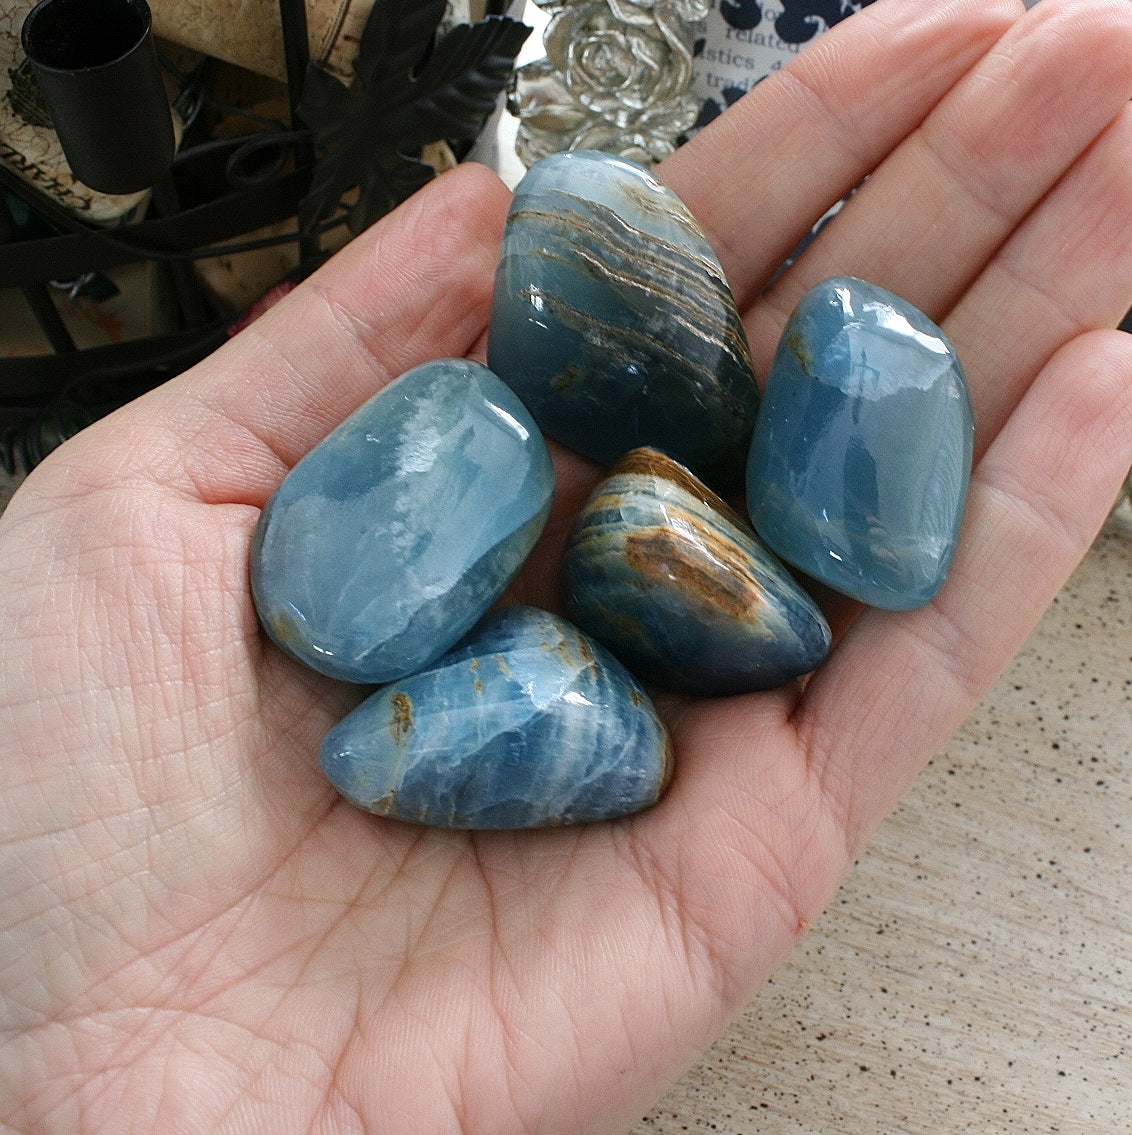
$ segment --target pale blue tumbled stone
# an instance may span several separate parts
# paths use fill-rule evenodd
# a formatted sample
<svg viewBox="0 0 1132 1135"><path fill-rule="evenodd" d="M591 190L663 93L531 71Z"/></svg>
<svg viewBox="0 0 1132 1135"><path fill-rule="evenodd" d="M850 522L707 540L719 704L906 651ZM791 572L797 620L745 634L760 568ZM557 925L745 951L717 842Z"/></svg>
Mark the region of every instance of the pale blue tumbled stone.
<svg viewBox="0 0 1132 1135"><path fill-rule="evenodd" d="M682 201L650 172L613 154L573 150L544 158L529 169L517 188L508 217L495 283L488 343L488 364L519 394L545 433L584 455L610 465L634 447L650 446L669 454L715 487L739 487L759 397L744 330L718 259L702 230Z"/></svg>
<svg viewBox="0 0 1132 1135"><path fill-rule="evenodd" d="M426 669L378 690L327 733L319 758L329 781L346 800L371 813L434 826L474 829L529 828L611 819L641 810L659 799L672 773L669 738L648 697L616 659L562 618L528 607L511 607L490 614L465 640Z"/></svg>
<svg viewBox="0 0 1132 1135"><path fill-rule="evenodd" d="M412 369L364 404L294 467L264 508L253 540L251 582L259 619L269 635L292 656L330 677L361 683L389 682L428 664L455 643L495 601L528 555L546 520L554 487L553 469L541 433L512 391L483 365L459 359L441 359Z"/></svg>
<svg viewBox="0 0 1132 1135"><path fill-rule="evenodd" d="M909 609L927 604L942 586L953 556L969 482L973 441L972 410L961 365L946 335L916 307L876 285L850 277L834 277L808 291L789 320L769 374L748 460L746 502L756 530L781 558L846 595L880 608Z"/></svg>

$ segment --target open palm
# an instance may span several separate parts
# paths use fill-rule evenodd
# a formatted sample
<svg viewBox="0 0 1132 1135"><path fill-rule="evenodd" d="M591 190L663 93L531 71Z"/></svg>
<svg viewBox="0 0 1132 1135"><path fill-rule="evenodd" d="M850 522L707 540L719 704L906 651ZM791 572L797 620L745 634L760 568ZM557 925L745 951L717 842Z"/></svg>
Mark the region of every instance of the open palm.
<svg viewBox="0 0 1132 1135"><path fill-rule="evenodd" d="M247 587L248 545L259 510L288 467L374 390L424 359L481 352L491 280L508 194L487 171L465 166L428 187L205 363L78 436L35 472L0 521L0 745L4 837L0 854L0 1123L7 1132L427 1133L616 1132L630 1125L718 1033L821 910L863 839L995 678L1087 548L1132 458L1132 340L1109 331L1132 300L1132 6L1093 0L1046 0L1022 19L1021 0L879 1L834 31L686 146L660 171L700 218L725 263L763 371L789 310L808 285L837 272L872 278L923 307L948 330L969 370L978 424L977 461L962 539L948 584L928 609L906 613L836 611L841 640L808 684L721 701L661 701L676 743L677 776L657 808L625 821L554 831L468 834L415 828L362 814L339 801L317 770L317 742L359 694L297 667L259 635ZM557 449L560 495L545 538L513 591L525 601L554 606L554 564L572 514L595 481L596 467ZM792 269L765 290L775 270L818 216L868 174L867 183Z"/></svg>

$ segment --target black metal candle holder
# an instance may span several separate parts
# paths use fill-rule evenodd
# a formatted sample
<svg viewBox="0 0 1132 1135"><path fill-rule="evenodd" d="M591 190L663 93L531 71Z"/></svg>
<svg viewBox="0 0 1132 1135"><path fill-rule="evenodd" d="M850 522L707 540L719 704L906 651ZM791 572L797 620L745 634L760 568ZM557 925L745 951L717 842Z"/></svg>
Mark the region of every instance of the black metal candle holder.
<svg viewBox="0 0 1132 1135"><path fill-rule="evenodd" d="M175 151L175 132L152 35L152 17L146 0L40 0L24 21L21 40L74 176L92 188L107 194L129 194L152 187L169 171Z"/></svg>

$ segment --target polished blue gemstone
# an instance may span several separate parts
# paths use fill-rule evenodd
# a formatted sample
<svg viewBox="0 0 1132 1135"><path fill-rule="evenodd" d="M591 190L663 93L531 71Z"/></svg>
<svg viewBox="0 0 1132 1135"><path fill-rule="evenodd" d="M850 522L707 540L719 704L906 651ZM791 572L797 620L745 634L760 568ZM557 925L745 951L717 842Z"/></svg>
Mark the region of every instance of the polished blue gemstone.
<svg viewBox="0 0 1132 1135"><path fill-rule="evenodd" d="M680 692L701 695L734 694L775 687L816 668L830 649L830 629L819 609L730 507L678 464L654 450L639 449L624 458L588 500L571 533L562 565L566 603L570 618L604 644L639 677Z"/></svg>
<svg viewBox="0 0 1132 1135"><path fill-rule="evenodd" d="M426 669L375 692L326 735L319 754L323 770L338 792L355 806L381 815L434 826L476 829L540 827L616 818L649 806L659 798L672 774L669 739L646 694L616 660L563 619L530 607L511 607L490 614L462 643Z"/></svg>
<svg viewBox="0 0 1132 1135"><path fill-rule="evenodd" d="M518 570L543 528L554 489L553 467L540 432L514 394L483 365L446 358L410 370L363 405L295 466L266 505L253 538L252 589L262 626L284 650L318 671L343 680L365 683L388 682L422 667L448 649L483 615Z"/></svg>
<svg viewBox="0 0 1132 1135"><path fill-rule="evenodd" d="M814 287L802 300L787 324L770 372L750 452L747 474L748 508L757 532L783 559L844 594L881 608L910 609L926 604L940 588L950 567L968 487L973 445L972 411L962 368L946 335L917 308L882 288L852 277L836 277Z"/></svg>
<svg viewBox="0 0 1132 1135"><path fill-rule="evenodd" d="M488 346L488 364L519 394L544 432L584 455L610 465L631 449L648 445L668 453L715 486L741 486L747 448L759 400L745 334L717 257L685 205L648 171L606 152L571 151L547 157L533 165L518 186L507 222L495 285Z"/></svg>

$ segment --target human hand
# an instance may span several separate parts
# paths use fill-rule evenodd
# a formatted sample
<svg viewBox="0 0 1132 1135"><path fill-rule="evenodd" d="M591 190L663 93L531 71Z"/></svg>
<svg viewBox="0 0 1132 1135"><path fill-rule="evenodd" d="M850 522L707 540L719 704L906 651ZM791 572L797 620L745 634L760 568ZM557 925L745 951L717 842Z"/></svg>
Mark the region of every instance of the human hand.
<svg viewBox="0 0 1132 1135"><path fill-rule="evenodd" d="M717 701L661 700L676 744L677 777L658 807L623 821L564 830L463 833L414 828L365 815L340 802L317 770L318 739L359 695L287 660L259 634L247 587L248 547L258 511L290 465L372 392L421 360L480 355L507 192L486 171L464 166L428 187L199 367L85 431L37 469L0 519L0 744L3 790L0 1118L8 1132L391 1132L615 1132L629 1125L710 1042L818 915L867 834L992 682L1088 547L1132 458L1132 339L1108 331L1132 302L1132 5L1094 0L1046 0L1023 18L1021 0L946 0L925 14L920 0L880 0L834 30L679 152L660 171L703 222L732 281L762 374L792 304L810 284L838 272L867 277L903 295L944 325L965 363L977 417L976 468L952 576L930 607L908 613L839 611L840 643L808 684ZM560 493L546 534L511 598L553 607L555 563L572 516L598 476L595 467L556 448ZM761 289L814 219L869 173L852 203L767 294Z"/></svg>

